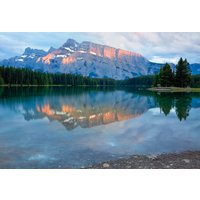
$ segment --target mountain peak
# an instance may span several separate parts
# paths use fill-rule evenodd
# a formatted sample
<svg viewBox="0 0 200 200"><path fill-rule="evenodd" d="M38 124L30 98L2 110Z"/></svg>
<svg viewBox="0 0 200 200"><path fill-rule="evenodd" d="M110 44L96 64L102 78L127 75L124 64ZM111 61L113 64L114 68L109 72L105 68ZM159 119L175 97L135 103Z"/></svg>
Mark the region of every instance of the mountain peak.
<svg viewBox="0 0 200 200"><path fill-rule="evenodd" d="M48 51L48 53L50 53L54 51L55 50L57 49L51 46Z"/></svg>
<svg viewBox="0 0 200 200"><path fill-rule="evenodd" d="M23 54L30 55L33 51L33 49L29 47L27 47L24 52Z"/></svg>
<svg viewBox="0 0 200 200"><path fill-rule="evenodd" d="M66 47L75 48L79 45L79 43L73 39L69 38L63 45L62 47Z"/></svg>
<svg viewBox="0 0 200 200"><path fill-rule="evenodd" d="M43 50L35 49L28 47L27 47L24 52L23 55L27 55L36 54L38 56L43 56L47 53Z"/></svg>

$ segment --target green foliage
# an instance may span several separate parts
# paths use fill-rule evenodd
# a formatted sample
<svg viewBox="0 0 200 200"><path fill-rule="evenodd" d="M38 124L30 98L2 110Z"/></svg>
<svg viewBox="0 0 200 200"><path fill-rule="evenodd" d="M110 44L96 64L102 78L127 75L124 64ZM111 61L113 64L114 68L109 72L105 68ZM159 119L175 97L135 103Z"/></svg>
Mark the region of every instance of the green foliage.
<svg viewBox="0 0 200 200"><path fill-rule="evenodd" d="M191 78L191 87L196 88L200 88L200 75L193 75Z"/></svg>
<svg viewBox="0 0 200 200"><path fill-rule="evenodd" d="M87 85L98 86L96 85L105 86L109 85L113 86L116 84L115 80L107 78L93 78L85 77L80 75L64 74L58 74L44 73L36 71L33 71L29 69L25 68L4 67L0 67L0 74L1 74L4 81L4 84L9 84L9 85L13 84L22 85L70 85L74 86L83 85Z"/></svg>
<svg viewBox="0 0 200 200"><path fill-rule="evenodd" d="M161 86L168 87L172 86L174 81L173 80L173 73L171 68L169 64L167 62L164 67L160 69L159 78L160 80L159 81Z"/></svg>
<svg viewBox="0 0 200 200"><path fill-rule="evenodd" d="M156 87L160 84L160 82L159 75L157 74L155 74L154 79L153 86Z"/></svg>
<svg viewBox="0 0 200 200"><path fill-rule="evenodd" d="M1 78L1 73L0 75L0 85L3 85L4 83L4 81L2 77Z"/></svg>
<svg viewBox="0 0 200 200"><path fill-rule="evenodd" d="M179 60L177 65L176 66L175 84L175 86L180 87L185 87L190 86L191 82L191 69L190 71L189 62L188 64L187 59L183 60L181 57L180 60Z"/></svg>
<svg viewBox="0 0 200 200"><path fill-rule="evenodd" d="M189 65L189 64L186 59L184 61L181 57L176 66L176 70L177 71L173 72L169 64L167 63L166 62L165 66L160 68L160 71L158 75L155 75L154 80L154 86L158 86L159 85L163 87L168 87L172 86L181 87L186 87L191 86L192 77L191 75L191 71Z"/></svg>
<svg viewBox="0 0 200 200"><path fill-rule="evenodd" d="M132 78L125 80L116 82L118 83L118 85L126 86L141 87L151 87L154 83L154 77L153 75L149 75L147 76L143 76Z"/></svg>

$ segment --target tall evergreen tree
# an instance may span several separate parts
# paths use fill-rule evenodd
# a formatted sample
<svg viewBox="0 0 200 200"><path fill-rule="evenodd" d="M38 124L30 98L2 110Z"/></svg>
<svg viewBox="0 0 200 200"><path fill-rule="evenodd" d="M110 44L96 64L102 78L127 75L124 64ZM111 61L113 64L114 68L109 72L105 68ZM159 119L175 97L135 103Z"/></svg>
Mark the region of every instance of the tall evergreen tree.
<svg viewBox="0 0 200 200"><path fill-rule="evenodd" d="M183 60L181 57L180 60L179 60L177 65L176 66L175 83L176 86L179 87L185 87L190 86L191 82L191 71L189 66L189 62L188 64L187 59Z"/></svg>
<svg viewBox="0 0 200 200"><path fill-rule="evenodd" d="M160 81L159 74L155 74L153 84L154 87L157 87L160 83Z"/></svg>
<svg viewBox="0 0 200 200"><path fill-rule="evenodd" d="M160 81L161 86L168 87L173 85L173 73L169 64L167 62L164 67L160 69L160 75L159 73Z"/></svg>
<svg viewBox="0 0 200 200"><path fill-rule="evenodd" d="M1 78L1 73L0 76L0 85L3 85L4 83L2 76Z"/></svg>

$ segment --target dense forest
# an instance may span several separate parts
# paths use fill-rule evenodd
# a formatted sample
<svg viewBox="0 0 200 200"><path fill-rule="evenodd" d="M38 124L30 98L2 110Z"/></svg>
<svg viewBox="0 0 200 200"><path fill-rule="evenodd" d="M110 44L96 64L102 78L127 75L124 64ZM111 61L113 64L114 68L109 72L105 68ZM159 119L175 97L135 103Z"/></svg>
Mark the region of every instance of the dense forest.
<svg viewBox="0 0 200 200"><path fill-rule="evenodd" d="M123 80L119 81L113 80L115 79L101 78L92 78L86 77L79 75L68 74L64 74L56 73L58 74L45 73L29 70L31 69L24 68L4 67L0 67L0 85L4 85L2 84L9 85L70 85L74 86L83 85L98 86L96 85L103 86L107 86L109 85L114 86L118 85L119 86L143 87L150 87L152 86L154 81L154 77L153 75L149 76L144 76Z"/></svg>
<svg viewBox="0 0 200 200"><path fill-rule="evenodd" d="M101 85L99 86L115 85L115 80L107 78L93 78L85 77L80 75L64 74L58 73L54 74L50 73L45 73L29 70L31 69L24 68L4 67L0 67L0 85L4 84L7 85L59 85L68 85L72 86L85 85L90 85L94 86Z"/></svg>
<svg viewBox="0 0 200 200"><path fill-rule="evenodd" d="M119 84L123 86L128 86L144 88L149 87L158 86L159 84L157 85L156 83L157 75L147 75L149 76L144 76L128 79L123 81L119 81ZM189 86L193 88L200 88L200 75L192 75L191 77L190 84ZM172 84L171 86L173 86Z"/></svg>
<svg viewBox="0 0 200 200"><path fill-rule="evenodd" d="M154 75L148 75L146 76L142 76L128 79L120 81L117 81L117 85L124 86L138 87L142 88L151 87L153 85L154 81Z"/></svg>

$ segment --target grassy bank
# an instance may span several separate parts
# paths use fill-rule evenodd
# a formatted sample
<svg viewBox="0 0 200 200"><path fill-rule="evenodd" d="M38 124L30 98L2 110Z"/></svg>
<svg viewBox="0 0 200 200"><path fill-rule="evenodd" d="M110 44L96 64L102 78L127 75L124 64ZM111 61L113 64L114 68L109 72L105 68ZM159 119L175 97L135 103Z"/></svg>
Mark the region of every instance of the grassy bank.
<svg viewBox="0 0 200 200"><path fill-rule="evenodd" d="M148 88L149 91L165 92L200 92L200 88L188 88L190 87L186 88L174 87L155 87L151 88Z"/></svg>

